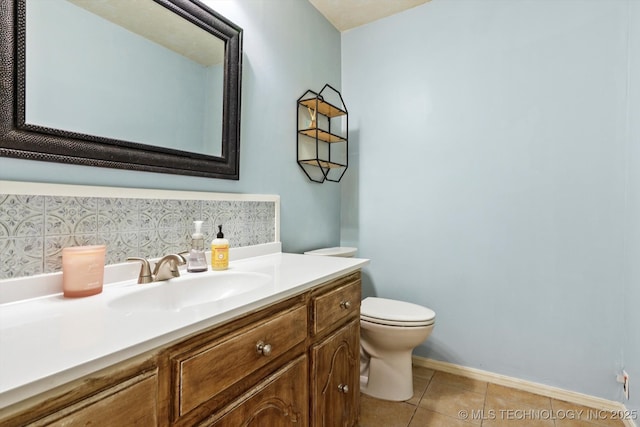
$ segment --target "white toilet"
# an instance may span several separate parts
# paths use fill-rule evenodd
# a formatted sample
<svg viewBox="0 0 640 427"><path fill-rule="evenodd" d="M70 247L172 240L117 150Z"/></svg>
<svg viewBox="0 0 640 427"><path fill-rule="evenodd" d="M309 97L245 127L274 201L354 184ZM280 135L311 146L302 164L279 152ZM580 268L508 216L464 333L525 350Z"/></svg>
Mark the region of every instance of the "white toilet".
<svg viewBox="0 0 640 427"><path fill-rule="evenodd" d="M413 349L425 341L431 333L435 324L435 312L428 308L411 303L384 298L368 297L362 301L360 318L361 334L361 356L360 365L361 391L367 395L386 400L401 401L410 399L413 395L412 356ZM348 248L336 247L307 252L304 254L331 256L354 256L357 248Z"/></svg>
<svg viewBox="0 0 640 427"><path fill-rule="evenodd" d="M435 322L435 312L425 307L411 303L383 298L367 297L362 301L361 306L360 324L361 328L361 391L371 396L386 400L401 401L410 399L413 395L412 356L413 349L424 342L432 332Z"/></svg>

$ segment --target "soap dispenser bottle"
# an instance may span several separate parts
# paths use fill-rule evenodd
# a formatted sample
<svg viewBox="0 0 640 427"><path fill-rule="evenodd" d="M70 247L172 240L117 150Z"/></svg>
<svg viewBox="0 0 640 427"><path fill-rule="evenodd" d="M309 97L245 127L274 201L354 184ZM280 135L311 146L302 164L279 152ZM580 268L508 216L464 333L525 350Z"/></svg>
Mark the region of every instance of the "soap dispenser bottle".
<svg viewBox="0 0 640 427"><path fill-rule="evenodd" d="M229 243L227 239L224 239L224 235L222 231L222 225L218 225L219 231L217 234L216 239L213 240L211 246L211 261L213 270L224 270L228 268L229 259L228 257L229 247Z"/></svg>
<svg viewBox="0 0 640 427"><path fill-rule="evenodd" d="M192 236L192 245L187 264L187 272L200 272L207 271L208 267L206 257L204 250L204 237L201 232L201 228L203 221L194 221L195 231Z"/></svg>

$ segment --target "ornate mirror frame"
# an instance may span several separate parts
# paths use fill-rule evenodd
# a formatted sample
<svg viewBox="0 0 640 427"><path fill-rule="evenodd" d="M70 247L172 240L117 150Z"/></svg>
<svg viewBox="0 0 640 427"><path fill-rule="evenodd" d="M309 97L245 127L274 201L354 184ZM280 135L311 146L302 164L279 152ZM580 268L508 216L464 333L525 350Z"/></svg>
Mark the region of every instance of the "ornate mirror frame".
<svg viewBox="0 0 640 427"><path fill-rule="evenodd" d="M25 124L25 52L26 0L3 0L0 4L0 156L81 165L206 177L239 180L240 120L242 55L242 29L196 0L152 0L222 40L225 44L222 140L221 156L214 156L95 136Z"/></svg>

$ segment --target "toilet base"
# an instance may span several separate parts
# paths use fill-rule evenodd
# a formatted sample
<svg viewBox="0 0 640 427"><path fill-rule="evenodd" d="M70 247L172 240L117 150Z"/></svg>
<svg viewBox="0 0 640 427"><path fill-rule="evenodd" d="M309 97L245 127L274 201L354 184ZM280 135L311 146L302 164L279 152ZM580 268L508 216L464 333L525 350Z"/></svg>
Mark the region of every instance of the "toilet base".
<svg viewBox="0 0 640 427"><path fill-rule="evenodd" d="M411 399L413 395L412 352L399 352L390 357L385 360L379 358L371 357L368 362L368 372L362 372L360 378L360 389L362 393L380 399L392 401L405 401Z"/></svg>

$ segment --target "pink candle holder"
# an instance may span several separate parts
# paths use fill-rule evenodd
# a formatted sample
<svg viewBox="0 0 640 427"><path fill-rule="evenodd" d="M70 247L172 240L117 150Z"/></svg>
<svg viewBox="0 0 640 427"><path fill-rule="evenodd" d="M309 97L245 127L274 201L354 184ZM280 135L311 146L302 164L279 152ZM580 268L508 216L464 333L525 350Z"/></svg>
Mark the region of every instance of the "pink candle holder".
<svg viewBox="0 0 640 427"><path fill-rule="evenodd" d="M104 277L104 270L106 249L106 245L97 245L93 246L80 246L63 248L62 253L63 279L63 286L64 296L73 298L78 297L83 297L98 294L102 292Z"/></svg>

